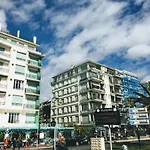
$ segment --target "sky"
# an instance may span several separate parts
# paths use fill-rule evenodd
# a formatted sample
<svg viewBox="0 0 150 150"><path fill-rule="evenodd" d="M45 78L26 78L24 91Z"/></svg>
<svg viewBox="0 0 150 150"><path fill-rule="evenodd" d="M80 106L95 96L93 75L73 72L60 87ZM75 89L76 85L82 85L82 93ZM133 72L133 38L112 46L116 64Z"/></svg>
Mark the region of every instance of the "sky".
<svg viewBox="0 0 150 150"><path fill-rule="evenodd" d="M10 33L15 34L20 30L20 36L25 39L32 40L33 36L37 36L37 43L41 46L37 49L46 56L43 60L41 86L41 102L51 98L51 85L52 77L58 73L63 71L73 65L78 64L86 60L91 60L108 66L114 68L122 70L126 70L137 74L143 81L150 80L150 7L150 0L0 0L0 22Z"/></svg>

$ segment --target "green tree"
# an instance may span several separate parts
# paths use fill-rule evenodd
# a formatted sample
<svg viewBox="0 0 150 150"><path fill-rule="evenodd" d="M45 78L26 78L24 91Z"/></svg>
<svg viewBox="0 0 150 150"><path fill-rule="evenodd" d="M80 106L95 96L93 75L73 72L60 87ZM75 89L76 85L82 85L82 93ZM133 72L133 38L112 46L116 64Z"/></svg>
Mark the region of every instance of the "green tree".
<svg viewBox="0 0 150 150"><path fill-rule="evenodd" d="M133 92L139 96L138 98L132 97L131 99L135 105L136 102L139 102L143 104L143 107L147 107L148 110L150 110L150 90L148 85L146 86L142 84L140 84L144 90L147 94L147 96L145 96L145 95L138 92Z"/></svg>

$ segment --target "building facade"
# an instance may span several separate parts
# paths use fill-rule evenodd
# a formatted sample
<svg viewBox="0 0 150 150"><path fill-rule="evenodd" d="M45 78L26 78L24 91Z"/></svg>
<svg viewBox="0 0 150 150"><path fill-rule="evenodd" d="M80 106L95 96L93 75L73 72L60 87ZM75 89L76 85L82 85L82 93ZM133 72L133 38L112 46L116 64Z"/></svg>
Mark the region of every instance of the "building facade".
<svg viewBox="0 0 150 150"><path fill-rule="evenodd" d="M124 101L131 97L138 98L138 96L135 92L141 93L142 94L147 95L146 91L144 91L144 90L141 85L140 86L141 81L137 76L137 75L127 71L122 71L122 77L121 75L122 79L122 88L121 86L123 97L123 101Z"/></svg>
<svg viewBox="0 0 150 150"><path fill-rule="evenodd" d="M41 125L44 125L49 126L51 122L51 101L44 101L46 102L42 102L40 105L40 110L39 108L40 112L39 111L40 119L39 117L40 121L39 119Z"/></svg>
<svg viewBox="0 0 150 150"><path fill-rule="evenodd" d="M121 75L120 71L91 61L87 61L83 63L76 66L74 66L67 70L53 77L52 88L53 86L52 93L52 108L51 112L52 116L58 124L68 123L83 124L93 124L94 122L94 118L93 113L96 108L100 108L117 107L118 105L122 105L122 96L123 96L121 92Z"/></svg>
<svg viewBox="0 0 150 150"><path fill-rule="evenodd" d="M6 30L0 27L0 117L2 121L0 121L0 128L4 129L15 128L36 128L39 120L38 118L39 114L38 109L40 103L39 99L40 93L40 81L41 77L40 73L41 67L41 60L44 56L39 52L35 49L40 46L36 44L36 37L33 38L35 42L33 42L20 38L20 31L17 32L17 36L9 34Z"/></svg>

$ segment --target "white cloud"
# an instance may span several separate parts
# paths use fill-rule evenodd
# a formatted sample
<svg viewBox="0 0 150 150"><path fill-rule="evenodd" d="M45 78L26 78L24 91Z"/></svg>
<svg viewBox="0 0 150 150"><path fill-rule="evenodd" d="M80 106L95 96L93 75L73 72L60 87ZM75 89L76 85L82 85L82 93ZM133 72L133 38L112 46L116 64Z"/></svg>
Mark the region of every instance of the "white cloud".
<svg viewBox="0 0 150 150"><path fill-rule="evenodd" d="M148 57L150 55L149 46L150 42L149 38L150 32L150 26L149 28L150 20L148 9L149 5L146 5L150 2L146 1L142 9L136 14L132 14L125 16L121 20L121 14L124 9L127 5L127 2L117 2L105 0L92 0L88 6L77 7L75 12L75 10L68 12L66 9L63 11L52 9L47 11L46 9L45 18L50 20L49 28L55 30L55 34L57 39L61 39L61 43L63 43L61 50L62 51L60 55L50 54L49 57L49 61L48 65L43 68L43 77L45 81L52 82L50 77L67 68L71 65L79 63L87 59L90 59L94 61L100 61L105 59L109 55L114 53L119 54L120 57L123 57L132 61L136 60L140 65L141 59L145 59L149 62ZM147 68L142 69L144 70L139 70L139 65L136 70L132 70L135 72L141 77L145 77L148 73ZM136 0L135 3L139 5L143 0ZM43 89L42 96L48 95ZM42 82L42 87L44 84L47 82ZM53 49L57 51L61 49L59 49ZM58 41L56 45L60 43Z"/></svg>
<svg viewBox="0 0 150 150"><path fill-rule="evenodd" d="M24 22L23 23L30 21L29 20L32 22L33 22L35 18L34 17L35 14L40 13L40 11L42 11L45 7L46 5L44 0L38 0L34 1L30 1L30 3L24 3L26 2L22 3L18 8L15 4L15 6L11 11L11 13L15 22L19 23L22 22L20 23Z"/></svg>
<svg viewBox="0 0 150 150"><path fill-rule="evenodd" d="M136 60L137 59L150 57L150 45L136 45L128 49L126 57L130 59L132 59Z"/></svg>

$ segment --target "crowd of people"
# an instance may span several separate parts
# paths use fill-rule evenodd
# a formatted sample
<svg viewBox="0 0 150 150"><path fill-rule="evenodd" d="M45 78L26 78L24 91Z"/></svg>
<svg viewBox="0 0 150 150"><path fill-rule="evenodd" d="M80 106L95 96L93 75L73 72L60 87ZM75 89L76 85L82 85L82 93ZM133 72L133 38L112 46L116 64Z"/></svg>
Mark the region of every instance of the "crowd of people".
<svg viewBox="0 0 150 150"><path fill-rule="evenodd" d="M26 140L22 140L21 138L15 139L17 138L12 138L12 140L9 140L9 138L7 136L4 140L4 144L3 148L0 149L4 149L4 150L8 148L12 147L13 150L17 150L15 149L20 150L21 147L24 147L28 145L30 143Z"/></svg>
<svg viewBox="0 0 150 150"><path fill-rule="evenodd" d="M11 149L14 150L20 150L21 147L24 147L29 146L30 141L26 140L22 140L21 138L15 139L17 138L12 138L11 142L7 136L4 140L4 146L0 148L0 150L3 150L1 149L5 150L9 147L13 148ZM66 144L64 136L61 134L58 136L58 142L57 140L55 147L56 145L56 150L69 150Z"/></svg>

